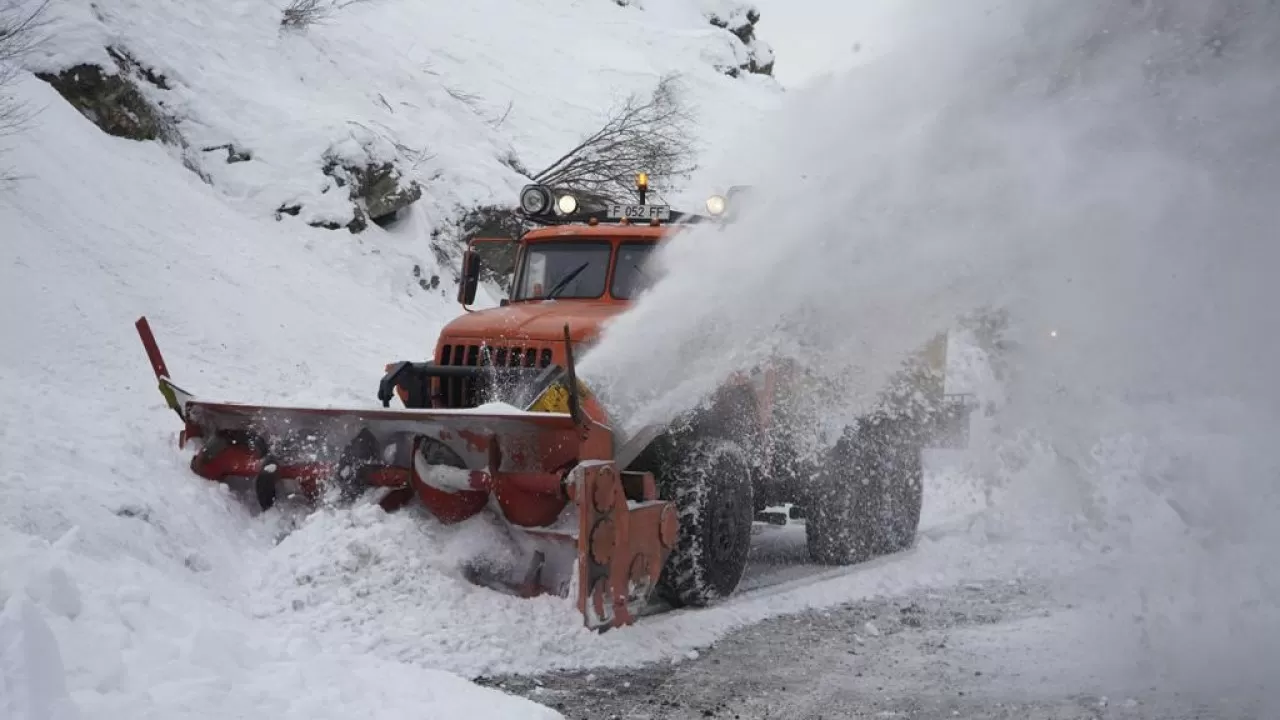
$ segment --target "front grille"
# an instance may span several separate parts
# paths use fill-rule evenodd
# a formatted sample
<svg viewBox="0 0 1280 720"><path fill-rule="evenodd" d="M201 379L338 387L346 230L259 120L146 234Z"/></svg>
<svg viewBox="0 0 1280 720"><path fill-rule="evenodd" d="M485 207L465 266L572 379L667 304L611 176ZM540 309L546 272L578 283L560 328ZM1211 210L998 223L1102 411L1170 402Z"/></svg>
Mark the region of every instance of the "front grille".
<svg viewBox="0 0 1280 720"><path fill-rule="evenodd" d="M500 346L458 343L442 345L436 364L443 366L492 366L498 368L545 368L552 364L553 353L551 347L529 346ZM474 378L439 378L440 388L438 398L446 408L467 408L474 407L494 399L488 397L481 380Z"/></svg>

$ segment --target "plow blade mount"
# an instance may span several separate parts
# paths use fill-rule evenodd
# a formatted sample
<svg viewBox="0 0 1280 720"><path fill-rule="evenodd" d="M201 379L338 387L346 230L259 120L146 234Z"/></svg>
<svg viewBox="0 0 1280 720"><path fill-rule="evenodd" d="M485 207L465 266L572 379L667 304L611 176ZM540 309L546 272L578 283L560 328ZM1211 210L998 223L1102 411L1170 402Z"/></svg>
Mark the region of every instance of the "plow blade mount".
<svg viewBox="0 0 1280 720"><path fill-rule="evenodd" d="M570 412L537 411L558 405L575 381L570 358L569 381L551 385L525 409L473 410L299 407L257 405L201 400L173 383L145 317L136 326L167 404L184 422L178 446L199 440L190 468L205 479L251 488L264 511L286 494L310 502L352 501L371 490L381 493L380 505L390 512L416 500L443 523L459 522L491 508L505 523L517 552L515 562L501 568L467 568L472 581L526 597L545 593L574 598L587 626L599 630L630 624L647 603L676 539L679 521L673 504L659 500L652 475L622 471L614 461L615 439L607 424L583 411L568 391Z"/></svg>

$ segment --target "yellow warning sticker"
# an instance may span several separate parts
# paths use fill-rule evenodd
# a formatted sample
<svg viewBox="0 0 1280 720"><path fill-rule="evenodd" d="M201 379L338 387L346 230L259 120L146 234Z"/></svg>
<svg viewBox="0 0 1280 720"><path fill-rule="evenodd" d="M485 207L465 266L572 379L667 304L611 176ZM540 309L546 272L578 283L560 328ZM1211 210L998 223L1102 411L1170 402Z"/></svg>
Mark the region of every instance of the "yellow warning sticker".
<svg viewBox="0 0 1280 720"><path fill-rule="evenodd" d="M563 381L557 381L548 387L528 409L534 412L559 413L567 414L570 412L569 395L566 385ZM578 385L580 398L585 398L589 396L589 392L583 383L579 380Z"/></svg>
<svg viewBox="0 0 1280 720"><path fill-rule="evenodd" d="M529 409L535 412L558 413L569 413L569 394L563 384L557 382L548 387L538 399L533 403Z"/></svg>

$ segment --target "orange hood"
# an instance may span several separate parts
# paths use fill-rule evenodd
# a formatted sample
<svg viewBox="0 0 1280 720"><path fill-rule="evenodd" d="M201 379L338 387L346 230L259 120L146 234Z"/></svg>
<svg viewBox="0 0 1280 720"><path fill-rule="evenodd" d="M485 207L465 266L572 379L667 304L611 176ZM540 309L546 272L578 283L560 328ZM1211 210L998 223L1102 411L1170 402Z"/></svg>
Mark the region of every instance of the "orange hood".
<svg viewBox="0 0 1280 720"><path fill-rule="evenodd" d="M477 339L491 342L505 340L539 341L546 342L562 341L565 323L570 326L572 340L575 344L594 340L605 323L628 308L628 304L577 300L546 300L514 303L508 306L469 313L457 318L446 325L441 334L441 339Z"/></svg>

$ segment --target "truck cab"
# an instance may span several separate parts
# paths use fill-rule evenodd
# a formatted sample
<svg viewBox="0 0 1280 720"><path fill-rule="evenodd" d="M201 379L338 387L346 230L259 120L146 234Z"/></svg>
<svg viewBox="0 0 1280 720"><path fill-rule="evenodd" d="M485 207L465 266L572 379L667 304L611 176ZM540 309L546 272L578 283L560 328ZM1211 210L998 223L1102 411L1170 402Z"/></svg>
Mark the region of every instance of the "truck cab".
<svg viewBox="0 0 1280 720"><path fill-rule="evenodd" d="M472 248L465 253L458 300L468 311L443 327L434 350L434 364L442 368L543 368L565 364L564 327L568 325L575 356L593 344L608 321L629 307L632 301L655 281L648 261L662 242L688 225L723 219L727 199L718 195L708 200L708 215L674 212L668 206L644 204L648 180L642 175L638 184L642 201L636 205L615 204L598 211L580 212L576 198L535 184L525 188L521 197L521 215L539 225L519 238L509 295L497 308L470 310L478 289L481 266L480 255ZM429 406L440 408L473 407L493 399L483 391L483 378L462 374L439 377L432 388Z"/></svg>

